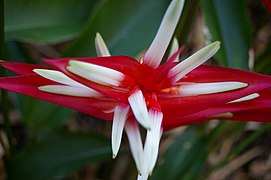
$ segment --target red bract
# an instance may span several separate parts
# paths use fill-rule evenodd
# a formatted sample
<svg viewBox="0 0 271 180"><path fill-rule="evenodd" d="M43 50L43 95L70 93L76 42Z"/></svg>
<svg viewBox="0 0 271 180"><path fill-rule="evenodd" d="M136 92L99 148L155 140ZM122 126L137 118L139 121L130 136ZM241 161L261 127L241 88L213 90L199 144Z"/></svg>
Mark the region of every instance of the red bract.
<svg viewBox="0 0 271 180"><path fill-rule="evenodd" d="M245 121L266 122L270 122L271 108L270 110L271 104L271 89L266 89L255 93L248 95L250 96L246 96L242 99L239 99L235 101L231 101L227 103L218 105L210 108L205 109L201 111L191 114L182 117L182 121L178 121L178 118L172 117L172 121L163 127L167 130L176 127L176 126L187 125L194 123L202 122L210 120L226 120Z"/></svg>
<svg viewBox="0 0 271 180"><path fill-rule="evenodd" d="M271 0L263 0L264 3L269 12L270 14L271 12Z"/></svg>
<svg viewBox="0 0 271 180"><path fill-rule="evenodd" d="M9 62L0 62L2 66L20 75L18 76L0 78L0 87L6 89L31 96L74 109L98 118L113 122L112 133L112 144L113 158L117 155L120 145L123 130L125 129L129 139L132 153L139 173L139 178L146 179L151 174L156 162L161 134L164 130L168 130L175 127L219 118L228 120L255 121L265 122L271 120L266 116L270 114L271 98L270 93L271 77L250 72L226 68L206 66L202 64L214 55L219 50L220 42L215 42L201 49L181 62L178 62L178 56L182 51L175 42L173 47L174 51L163 65L159 65L169 44L181 13L184 1L180 0L173 0L169 7L153 42L145 54L139 61L127 56L111 56L99 33L95 39L97 52L100 57L92 58L68 58L45 60L50 67ZM143 126L147 131L144 148L142 142L138 124ZM257 118L257 113L262 113L262 119Z"/></svg>

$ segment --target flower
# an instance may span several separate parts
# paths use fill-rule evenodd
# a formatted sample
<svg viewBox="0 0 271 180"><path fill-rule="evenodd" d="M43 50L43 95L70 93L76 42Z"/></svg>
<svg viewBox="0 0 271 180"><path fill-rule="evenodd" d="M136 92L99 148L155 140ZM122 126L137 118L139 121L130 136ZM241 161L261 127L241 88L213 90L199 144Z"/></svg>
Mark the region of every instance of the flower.
<svg viewBox="0 0 271 180"><path fill-rule="evenodd" d="M271 83L271 77L250 72L240 70L202 65L217 52L220 46L220 42L215 42L201 49L181 62L178 62L178 55L183 51L178 46L177 41L173 39L173 48L168 59L164 64L160 64L172 37L183 8L184 0L173 0L168 8L153 42L142 58L138 61L130 57L124 56L111 56L100 34L96 36L95 43L98 57L92 58L63 58L44 61L51 66L45 66L1 61L0 65L18 74L18 76L0 78L0 88L28 95L67 107L113 123L111 140L114 159L117 155L121 142L123 129L127 133L133 157L139 173L138 179L147 179L152 172L157 159L160 139L163 132L176 127L217 118L233 120L269 121L271 101L270 91ZM139 130L139 125L145 128L147 132L144 147ZM258 113L262 113L263 119L256 119Z"/></svg>

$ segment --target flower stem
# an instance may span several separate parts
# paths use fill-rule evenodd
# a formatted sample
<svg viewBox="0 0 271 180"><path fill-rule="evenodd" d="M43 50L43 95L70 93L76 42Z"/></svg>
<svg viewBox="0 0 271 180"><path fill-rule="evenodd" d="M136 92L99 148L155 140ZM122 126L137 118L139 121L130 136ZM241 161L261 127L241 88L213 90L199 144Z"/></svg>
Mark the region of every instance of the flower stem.
<svg viewBox="0 0 271 180"><path fill-rule="evenodd" d="M2 114L4 121L4 129L7 135L9 146L11 151L13 148L12 137L12 131L10 123L9 114L8 104L7 91L1 90L1 100ZM5 43L4 30L4 0L0 0L0 59L4 59L5 58L4 47ZM1 69L0 74L1 76L5 76L5 70ZM5 148L5 143L1 141L1 144L3 145L5 150L7 150L6 146ZM8 153L10 152L6 152L6 155L10 154ZM0 140L2 140L2 138L0 138Z"/></svg>

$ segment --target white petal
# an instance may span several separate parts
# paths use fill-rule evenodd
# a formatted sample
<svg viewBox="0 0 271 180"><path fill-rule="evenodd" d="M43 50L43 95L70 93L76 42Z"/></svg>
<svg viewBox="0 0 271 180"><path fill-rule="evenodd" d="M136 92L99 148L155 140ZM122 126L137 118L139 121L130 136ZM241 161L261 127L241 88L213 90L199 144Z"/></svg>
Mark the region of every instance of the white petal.
<svg viewBox="0 0 271 180"><path fill-rule="evenodd" d="M102 66L96 65L89 63L72 60L68 62L71 66L67 66L67 70L75 74L91 81L93 81L102 84L108 85L119 86L121 82L124 78L125 77L124 74L118 71L108 68Z"/></svg>
<svg viewBox="0 0 271 180"><path fill-rule="evenodd" d="M85 87L84 85L77 82L70 78L66 75L63 73L59 71L54 70L40 69L34 69L33 71L39 75L45 78L53 81L56 82L63 84L72 86Z"/></svg>
<svg viewBox="0 0 271 180"><path fill-rule="evenodd" d="M103 39L101 35L99 34L101 33L96 33L95 41L95 45L97 56L102 57L111 56L111 55L106 45L106 44Z"/></svg>
<svg viewBox="0 0 271 180"><path fill-rule="evenodd" d="M147 129L150 128L150 122L148 114L148 112L144 96L143 95L141 90L136 90L134 93L129 96L128 100L134 115L136 119L141 125Z"/></svg>
<svg viewBox="0 0 271 180"><path fill-rule="evenodd" d="M260 96L258 93L254 93L252 94L251 94L247 96L241 98L228 102L229 103L233 103L246 101L254 99Z"/></svg>
<svg viewBox="0 0 271 180"><path fill-rule="evenodd" d="M46 86L41 86L37 88L41 91L57 94L73 96L82 97L101 97L103 96L99 93L89 88L81 87L70 86L62 85L44 85Z"/></svg>
<svg viewBox="0 0 271 180"><path fill-rule="evenodd" d="M189 57L183 61L181 62L170 70L168 76L170 78L172 78L172 83L174 83L178 81L185 76L185 75L193 70L205 62L215 54L218 50L220 46L220 42L217 41L201 49L194 54Z"/></svg>
<svg viewBox="0 0 271 180"><path fill-rule="evenodd" d="M133 157L139 174L143 173L142 172L142 166L143 154L143 146L142 142L139 128L137 124L132 122L127 121L125 125L125 130L127 134L131 151Z"/></svg>
<svg viewBox="0 0 271 180"><path fill-rule="evenodd" d="M127 105L119 105L117 106L116 106L114 114L112 129L112 135L111 139L112 147L113 157L114 159L117 155L119 150L122 137L122 134L127 117L129 110L129 106Z"/></svg>
<svg viewBox="0 0 271 180"><path fill-rule="evenodd" d="M105 77L109 77L117 80L121 79L123 77L123 73L120 72L113 69L112 69L98 65L90 63L73 60L70 60L69 63L72 66L77 67L81 69L86 70L90 73L93 73L105 76Z"/></svg>
<svg viewBox="0 0 271 180"><path fill-rule="evenodd" d="M176 52L179 50L179 45L178 41L176 37L174 37L172 41L172 44L170 49L169 56L170 57ZM179 54L174 61L174 62L178 62L179 60Z"/></svg>
<svg viewBox="0 0 271 180"><path fill-rule="evenodd" d="M118 86L120 85L120 81L99 75L98 74L90 73L87 71L74 66L66 66L67 70L81 77L94 82L105 85L109 85Z"/></svg>
<svg viewBox="0 0 271 180"><path fill-rule="evenodd" d="M143 173L137 176L137 180L147 180L149 175L148 173Z"/></svg>
<svg viewBox="0 0 271 180"><path fill-rule="evenodd" d="M179 94L182 96L189 96L200 95L218 93L239 89L248 86L248 84L247 83L237 82L215 82L211 83L202 83L184 84L179 86Z"/></svg>
<svg viewBox="0 0 271 180"><path fill-rule="evenodd" d="M144 63L153 68L157 68L162 60L163 57L169 44L181 14L183 8L184 2L184 0L173 0L170 4L165 14L158 31L151 45L144 56Z"/></svg>
<svg viewBox="0 0 271 180"><path fill-rule="evenodd" d="M143 175L146 170L150 176L156 163L158 155L159 150L159 146L161 135L161 125L163 117L163 116L162 112L152 109L150 109L149 114L151 122L151 129L147 131L147 134L145 142L144 151L144 159L145 163L143 171Z"/></svg>

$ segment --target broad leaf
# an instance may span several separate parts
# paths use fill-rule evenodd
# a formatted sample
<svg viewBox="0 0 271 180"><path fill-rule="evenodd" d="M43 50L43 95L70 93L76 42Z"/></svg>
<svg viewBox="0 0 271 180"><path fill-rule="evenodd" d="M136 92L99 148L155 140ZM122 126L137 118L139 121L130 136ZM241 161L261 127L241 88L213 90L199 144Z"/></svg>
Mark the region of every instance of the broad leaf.
<svg viewBox="0 0 271 180"><path fill-rule="evenodd" d="M99 0L83 0L79 1L75 0L58 1L52 0L17 0L15 1L5 1L5 32L6 40L15 40L13 39L36 41L45 43L58 42L64 40L69 39L77 35L81 30L90 13L95 6Z"/></svg>
<svg viewBox="0 0 271 180"><path fill-rule="evenodd" d="M42 134L44 130L53 128L57 128L66 124L66 123L74 113L74 111L54 104L37 99L23 95L19 94L16 94L16 104L17 106L20 110L22 114L23 119L28 127L31 131L33 135L37 135Z"/></svg>
<svg viewBox="0 0 271 180"><path fill-rule="evenodd" d="M92 56L96 55L94 45L94 40L96 32L100 32L107 44L110 50L113 55L127 55L134 56L149 46L157 31L168 4L168 2L163 0L151 0L147 1L143 0L132 1L128 0L111 0L105 2L92 17L88 23L83 33L78 40L69 47L63 54L63 56Z"/></svg>
<svg viewBox="0 0 271 180"><path fill-rule="evenodd" d="M218 0L202 0L202 6L204 13L206 22L212 41L221 41L221 49L217 54L217 58L221 64L228 67L244 69L248 69L248 58L249 50L251 46L251 40L252 36L251 31L251 27L248 20L247 5L247 1L245 0L235 1L237 0L228 0L224 1Z"/></svg>
<svg viewBox="0 0 271 180"><path fill-rule="evenodd" d="M163 156L158 163L157 167L155 169L154 173L150 179L155 179L160 180L165 179L170 180L181 179L185 175L187 170L191 167L197 166L201 166L205 162L205 158L199 159L202 161L196 161L198 155L206 151L205 146L205 139L202 135L197 132L192 128L189 128L183 133L177 137L167 150Z"/></svg>
<svg viewBox="0 0 271 180"><path fill-rule="evenodd" d="M8 178L12 180L19 179L37 180L46 179L53 176L69 174L73 171L90 163L99 161L107 159L111 157L111 151L108 139L104 138L94 135L88 134L74 133L70 133L65 130L56 133L52 133L47 139L39 143L31 145L20 152L12 156L7 168L8 172Z"/></svg>

